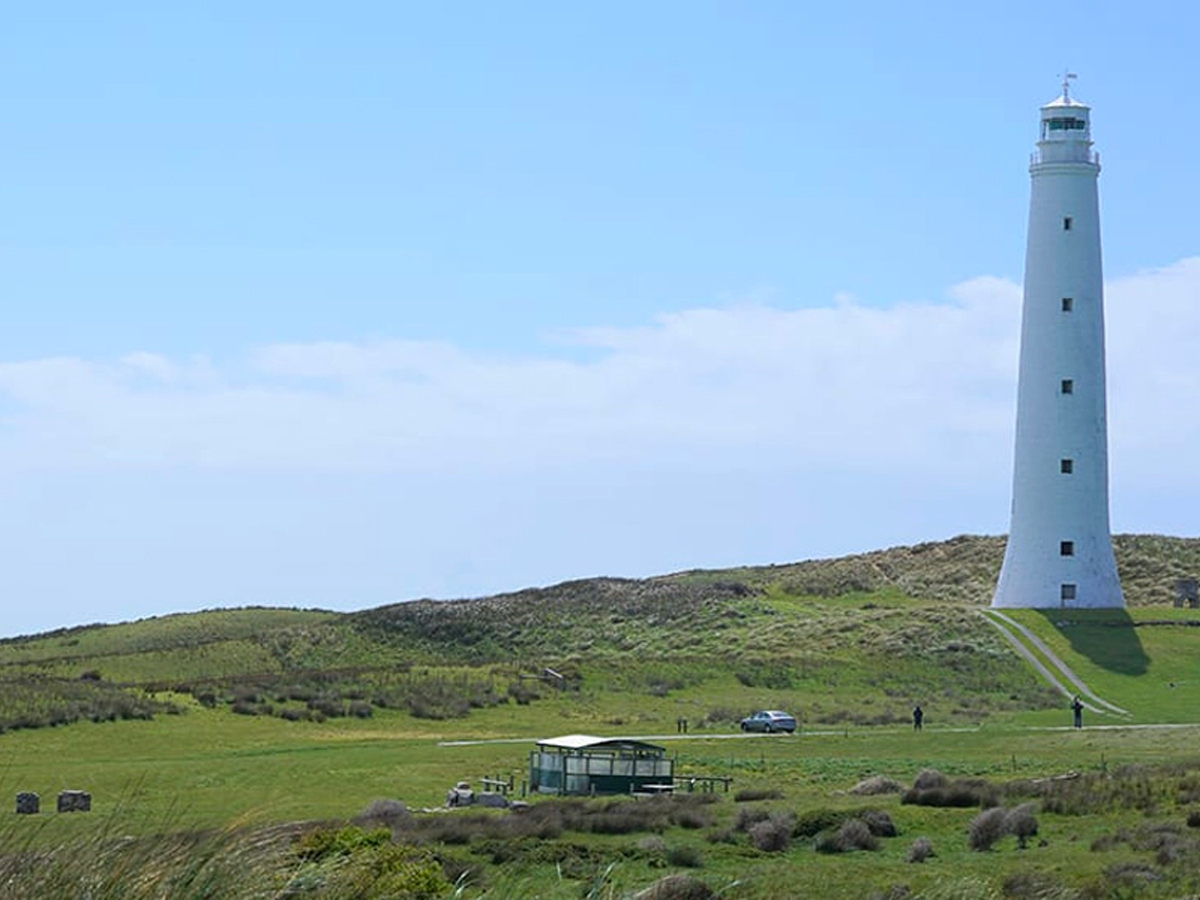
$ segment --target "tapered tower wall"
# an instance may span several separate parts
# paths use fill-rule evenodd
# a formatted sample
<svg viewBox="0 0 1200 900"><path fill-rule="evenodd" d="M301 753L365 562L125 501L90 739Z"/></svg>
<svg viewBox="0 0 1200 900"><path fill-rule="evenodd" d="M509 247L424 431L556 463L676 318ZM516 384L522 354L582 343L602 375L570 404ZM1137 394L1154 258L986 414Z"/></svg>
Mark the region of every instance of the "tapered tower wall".
<svg viewBox="0 0 1200 900"><path fill-rule="evenodd" d="M1011 524L1005 559L992 605L996 607L1124 607L1112 546L1109 522L1103 295L1097 178L1101 167L1091 148L1089 108L1069 98L1065 88L1063 97L1042 108L1042 136L1031 164L1031 191L1022 318Z"/></svg>

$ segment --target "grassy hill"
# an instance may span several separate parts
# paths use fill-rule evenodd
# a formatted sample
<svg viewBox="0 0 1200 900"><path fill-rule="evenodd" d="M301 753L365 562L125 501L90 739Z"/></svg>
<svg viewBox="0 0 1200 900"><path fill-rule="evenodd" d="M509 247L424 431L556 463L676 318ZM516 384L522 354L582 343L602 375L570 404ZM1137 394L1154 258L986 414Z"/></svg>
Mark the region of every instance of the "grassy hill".
<svg viewBox="0 0 1200 900"><path fill-rule="evenodd" d="M668 693L721 674L752 691L783 691L782 700L802 702L816 720L890 721L902 718L910 699L923 696L948 718L975 721L1007 708L1035 708L1055 702L1006 644L971 609L988 600L1002 558L1004 538L961 536L948 541L792 564L680 573L647 579L594 578L474 600L409 602L349 614L293 609L217 610L152 618L118 625L96 625L0 641L0 729L92 719L140 718L171 710L169 693L250 713L305 717L349 714L354 701L442 719L537 693L527 676L549 666L618 688ZM1200 539L1118 535L1115 549L1131 609L1171 603L1175 579L1200 571Z"/></svg>
<svg viewBox="0 0 1200 900"><path fill-rule="evenodd" d="M83 895L69 862L114 875L103 896L275 896L280 884L305 884L301 897L371 896L369 879L420 870L444 897L457 872L473 872L462 897L626 897L669 871L691 871L735 900L793 896L801 883L822 897L1179 897L1200 889L1200 846L1184 822L1200 821L1200 768L1194 762L1200 712L1200 611L1173 609L1173 581L1200 570L1200 540L1122 535L1115 545L1131 609L1100 613L1013 612L1091 686L1133 716L1088 716L1088 723L1121 727L1072 731L1064 704L981 615L1003 556L1003 539L971 536L831 560L676 574L641 580L597 578L472 600L396 604L349 614L293 609L214 610L0 640L0 792L83 787L96 795L97 818L45 817L35 830L0 822L0 897ZM557 810L529 834L483 819L432 817L394 823L398 844L336 830L317 841L338 849L328 860L294 840L315 826L275 824L352 817L376 797L399 797L416 807L439 803L446 787L461 778L508 774L519 784L530 739L575 732L673 739L680 718L689 719L690 734L672 747L681 773L732 775L737 788L762 799L752 808L723 795L716 802L627 815L626 803ZM965 835L981 792L1005 805L1036 802L1046 849L983 854L970 851ZM860 780L880 773L910 785L927 766L975 785L956 788L975 808L931 808L847 793ZM817 836L868 807L892 815L902 836L848 857L813 850ZM764 706L790 709L802 720L802 736L777 740L737 734L738 717ZM757 849L749 835L758 817L784 831L778 850ZM906 861L907 849L918 835L931 838L939 856L918 867ZM926 731L916 736L907 722L914 701L926 710ZM191 894L160 881L195 877L204 887ZM35 871L21 863L35 849L45 864ZM1081 781L1045 781L1074 770ZM126 884L160 885L137 895ZM563 678L540 681L547 666Z"/></svg>

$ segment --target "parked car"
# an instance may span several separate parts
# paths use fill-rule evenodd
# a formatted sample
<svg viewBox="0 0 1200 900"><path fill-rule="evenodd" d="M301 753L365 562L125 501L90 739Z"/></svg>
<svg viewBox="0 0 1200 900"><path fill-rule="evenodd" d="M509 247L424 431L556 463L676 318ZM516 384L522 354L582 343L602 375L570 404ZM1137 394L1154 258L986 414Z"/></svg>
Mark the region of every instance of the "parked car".
<svg viewBox="0 0 1200 900"><path fill-rule="evenodd" d="M757 712L750 716L741 720L741 729L746 732L754 731L767 733L780 732L794 733L797 728L797 721L793 716L785 712L777 710L766 710Z"/></svg>

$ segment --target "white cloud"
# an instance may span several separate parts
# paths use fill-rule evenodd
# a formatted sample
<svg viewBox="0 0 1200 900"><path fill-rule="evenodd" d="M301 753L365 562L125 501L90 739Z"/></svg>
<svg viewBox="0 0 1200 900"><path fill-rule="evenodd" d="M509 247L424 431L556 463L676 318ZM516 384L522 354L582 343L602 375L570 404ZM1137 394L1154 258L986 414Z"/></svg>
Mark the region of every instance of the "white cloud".
<svg viewBox="0 0 1200 900"><path fill-rule="evenodd" d="M206 467L425 471L530 469L628 461L766 468L777 465L905 473L941 470L950 478L1007 471L1011 445L1020 289L1009 281L985 276L953 287L947 301L872 309L843 297L828 307L790 310L754 305L667 314L640 328L586 328L559 338L596 351L582 363L550 346L540 355L512 357L471 353L443 343L404 341L275 345L259 348L235 364L217 365L205 359L173 360L142 351L111 362L67 358L0 364L0 393L11 411L0 420L0 460L11 467L187 464ZM1111 414L1115 463L1123 472L1195 479L1183 461L1200 436L1193 410L1200 384L1200 258L1120 279L1108 286Z"/></svg>

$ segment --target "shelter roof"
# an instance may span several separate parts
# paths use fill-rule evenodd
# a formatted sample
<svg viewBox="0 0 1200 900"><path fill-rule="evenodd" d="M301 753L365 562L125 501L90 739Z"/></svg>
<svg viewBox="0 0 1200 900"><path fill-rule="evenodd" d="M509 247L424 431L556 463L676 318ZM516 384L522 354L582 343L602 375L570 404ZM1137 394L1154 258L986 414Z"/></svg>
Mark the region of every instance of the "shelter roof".
<svg viewBox="0 0 1200 900"><path fill-rule="evenodd" d="M560 749L618 749L622 748L633 749L647 749L661 751L666 751L663 747L635 739L625 738L609 738L577 734L544 739L536 741L538 746Z"/></svg>

